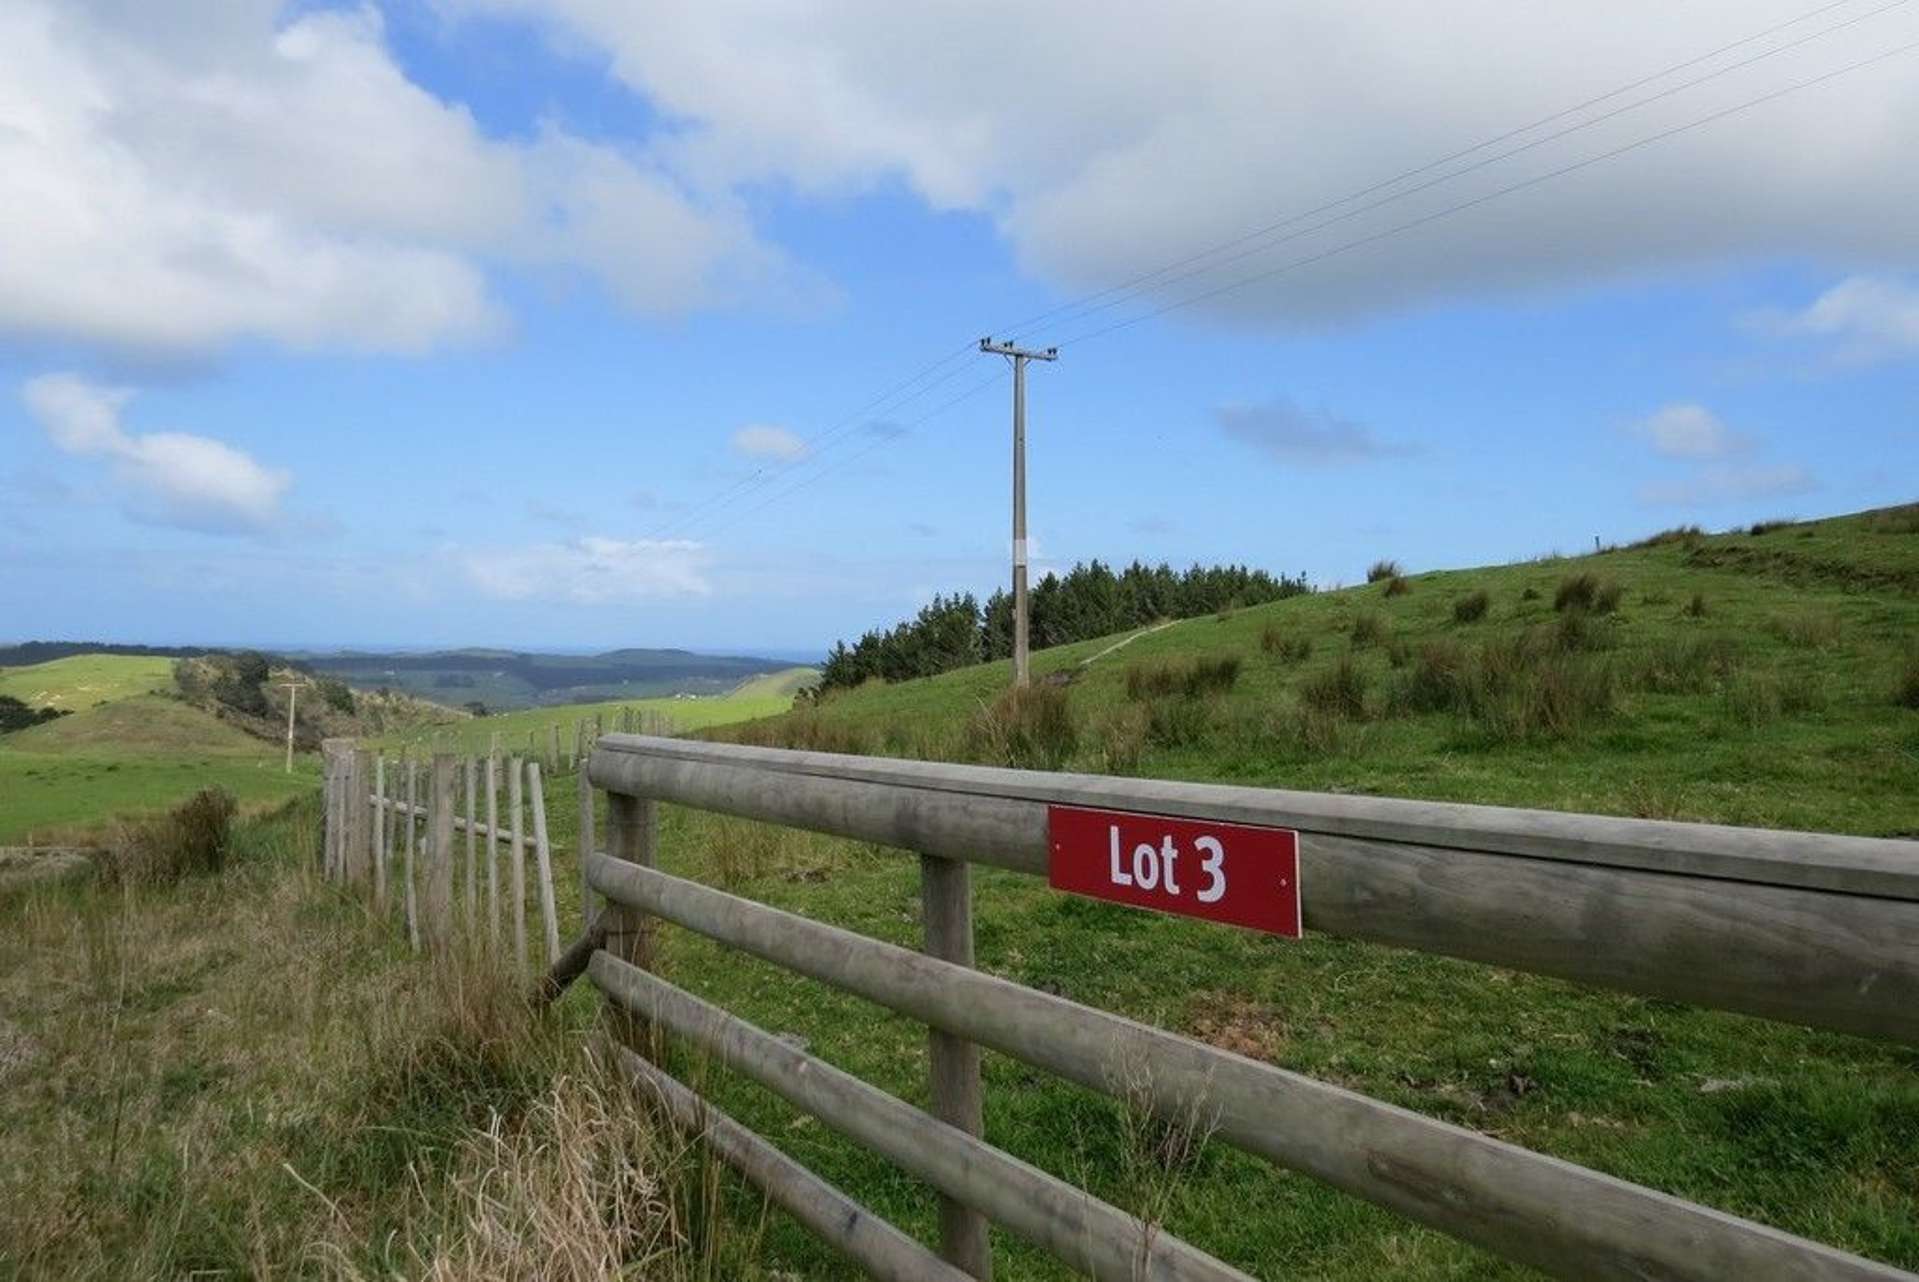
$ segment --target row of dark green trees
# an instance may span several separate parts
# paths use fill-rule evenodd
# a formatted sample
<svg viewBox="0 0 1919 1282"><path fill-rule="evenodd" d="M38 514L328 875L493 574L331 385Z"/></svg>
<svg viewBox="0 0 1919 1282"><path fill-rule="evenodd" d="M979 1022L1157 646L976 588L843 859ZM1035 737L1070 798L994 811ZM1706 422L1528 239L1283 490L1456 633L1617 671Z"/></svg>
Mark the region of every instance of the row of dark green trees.
<svg viewBox="0 0 1919 1282"><path fill-rule="evenodd" d="M1048 572L1030 591L1031 646L1038 649L1111 634L1165 619L1190 617L1258 604L1310 591L1303 575L1293 579L1241 566L1194 566L1180 573L1164 563L1152 568L1136 561L1117 573L1098 560L1076 565L1063 576ZM1013 635L1012 599L1002 588L981 605L970 592L936 597L915 616L888 629L868 631L853 645L837 642L822 668L820 692L853 687L873 677L899 681L1011 656Z"/></svg>

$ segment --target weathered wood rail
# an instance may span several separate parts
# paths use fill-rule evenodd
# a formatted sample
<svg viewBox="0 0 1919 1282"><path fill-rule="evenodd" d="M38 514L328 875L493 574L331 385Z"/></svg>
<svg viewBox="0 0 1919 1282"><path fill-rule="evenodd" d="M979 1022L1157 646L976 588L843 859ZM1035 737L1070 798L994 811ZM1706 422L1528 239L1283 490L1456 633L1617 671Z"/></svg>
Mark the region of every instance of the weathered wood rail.
<svg viewBox="0 0 1919 1282"><path fill-rule="evenodd" d="M941 1256L970 1277L990 1277L984 1223L997 1222L1097 1278L1231 1278L1239 1272L981 1141L977 1046L987 1046L1101 1092L1140 1082L1149 1106L1170 1119L1208 1118L1218 1139L1512 1259L1573 1279L1911 1278L1909 1273L973 970L967 861L1044 875L1048 866L1048 808L1057 804L1298 830L1304 919L1309 928L1882 1038L1919 1042L1919 844L1257 789L1003 770L610 735L591 754L589 782L609 792L607 853L589 856L586 879L608 907L547 980L549 998L584 970L619 1011L631 1046L642 1028L678 1035L929 1183L943 1195ZM921 856L927 951L918 954L657 871L657 803L665 801L892 846ZM649 973L651 920L665 920L927 1023L933 1112L924 1114ZM851 1206L732 1122L707 1122L717 1152L784 1204ZM863 1212L850 1211L826 1237L876 1277L951 1277L886 1234L857 1234ZM642 1060L631 1067L685 1121L685 1089Z"/></svg>

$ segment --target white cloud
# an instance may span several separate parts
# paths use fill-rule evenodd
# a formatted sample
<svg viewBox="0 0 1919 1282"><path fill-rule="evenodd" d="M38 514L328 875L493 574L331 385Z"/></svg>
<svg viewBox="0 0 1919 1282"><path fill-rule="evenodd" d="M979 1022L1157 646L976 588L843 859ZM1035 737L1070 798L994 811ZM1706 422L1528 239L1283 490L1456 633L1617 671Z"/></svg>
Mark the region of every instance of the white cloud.
<svg viewBox="0 0 1919 1282"><path fill-rule="evenodd" d="M993 219L1028 267L1060 287L1094 289L1358 189L1797 15L1803 0L1637 0L1517 6L1498 0L1459 3L1217 0L1198 18L1188 5L1130 6L1122 22L1099 0L1030 6L992 0L904 5L871 0L752 6L661 0L638 22L631 0L444 0L454 10L518 13L550 25L560 46L600 51L609 70L677 124L660 153L713 189L770 181L825 195L903 183L936 208L976 211ZM1446 298L1575 285L1754 254L1909 264L1919 249L1919 167L1908 164L1910 121L1919 115L1919 78L1888 62L1352 253L1331 257L1208 304L1213 315L1300 324ZM1867 21L1497 165L1233 266L1226 276L1300 257L1694 119L1890 48L1911 35L1898 12ZM1851 10L1822 16L1603 105L1608 110L1855 16ZM1222 278L1204 277L1168 289L1176 295Z"/></svg>
<svg viewBox="0 0 1919 1282"><path fill-rule="evenodd" d="M1919 354L1919 285L1891 276L1854 275L1831 287L1800 312L1772 312L1756 318L1760 327L1777 334L1818 338L1835 342L1842 357L1851 360L1866 361Z"/></svg>
<svg viewBox="0 0 1919 1282"><path fill-rule="evenodd" d="M807 449L805 441L790 430L780 426L758 424L741 427L731 437L731 446L736 451L747 456L785 461L794 461L806 455Z"/></svg>
<svg viewBox="0 0 1919 1282"><path fill-rule="evenodd" d="M450 556L472 586L486 596L512 601L548 601L587 605L605 605L676 597L705 596L713 591L707 576L708 553L702 544L685 540L624 540L601 536L587 536L572 540L501 549L451 549Z"/></svg>
<svg viewBox="0 0 1919 1282"><path fill-rule="evenodd" d="M1324 409L1306 411L1283 397L1258 405L1228 405L1213 410L1215 421L1226 435L1279 461L1309 465L1332 465L1410 453L1408 446L1380 440L1369 427Z"/></svg>
<svg viewBox="0 0 1919 1282"><path fill-rule="evenodd" d="M1817 489L1817 482L1808 469L1796 464L1713 464L1699 469L1692 475L1679 480L1651 483L1641 487L1640 500L1650 506L1686 507L1751 499L1796 496Z"/></svg>
<svg viewBox="0 0 1919 1282"><path fill-rule="evenodd" d="M263 466L246 453L211 438L179 432L128 433L121 424L122 411L133 395L128 389L102 388L69 374L50 374L31 379L22 390L25 403L58 447L69 454L107 459L126 495L129 515L148 522L211 533L267 533L282 521L280 501L292 482L288 472Z"/></svg>
<svg viewBox="0 0 1919 1282"><path fill-rule="evenodd" d="M1720 459L1745 451L1751 444L1746 438L1734 432L1715 414L1701 405L1690 403L1675 403L1663 407L1645 419L1633 425L1633 431L1651 444L1656 453L1665 458L1694 460Z"/></svg>
<svg viewBox="0 0 1919 1282"><path fill-rule="evenodd" d="M1772 463L1753 457L1761 448L1754 439L1728 426L1715 412L1695 402L1672 403L1628 427L1632 434L1647 442L1655 456L1675 462L1677 475L1644 484L1639 489L1640 502L1650 506L1687 507L1804 494L1818 487L1816 479L1806 467L1790 463Z"/></svg>
<svg viewBox="0 0 1919 1282"><path fill-rule="evenodd" d="M203 352L240 338L264 337L292 346L406 352L493 335L506 323L486 277L496 264L588 273L631 309L668 314L798 285L780 254L757 240L737 200L724 191L697 192L656 157L581 140L551 126L515 141L489 137L463 106L439 100L410 81L388 50L377 9L309 11L282 23L282 5L261 0L194 6L191 22L177 8L106 0L8 0L0 9L0 49L7 50L0 107L0 331L158 352Z"/></svg>

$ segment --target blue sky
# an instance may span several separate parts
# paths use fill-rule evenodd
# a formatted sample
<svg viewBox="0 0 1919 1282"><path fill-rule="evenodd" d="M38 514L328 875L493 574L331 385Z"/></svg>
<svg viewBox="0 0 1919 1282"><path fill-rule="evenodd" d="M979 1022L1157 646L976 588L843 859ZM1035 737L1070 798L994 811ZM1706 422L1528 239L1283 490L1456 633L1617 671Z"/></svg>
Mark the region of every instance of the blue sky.
<svg viewBox="0 0 1919 1282"><path fill-rule="evenodd" d="M271 644L666 645L801 652L904 614L937 590L988 591L1006 575L1009 408L1003 361L962 350L986 334L1736 41L1748 43L1515 140L1594 123L1499 162L1066 323L1021 332L1063 354L1030 374L1032 522L1041 567L1087 557L1241 561L1339 584L1382 555L1420 569L1509 560L1695 521L1709 526L1910 501L1919 457L1919 180L1911 163L1919 84L1919 19L1899 5L1570 4L1550 22L1474 4L1437 18L1418 5L1218 5L1207 23L1152 17L1120 32L1091 5L1030 12L1018 46L990 6L671 6L595 0L415 0L383 6L0 2L1 7L0 250L0 637ZM1737 107L1726 119L1349 250L1339 246L1650 135ZM1225 286L1223 294L1082 342L1074 336ZM940 359L933 377L871 410L874 397ZM1746 110L1746 101L1838 70L1836 78Z"/></svg>

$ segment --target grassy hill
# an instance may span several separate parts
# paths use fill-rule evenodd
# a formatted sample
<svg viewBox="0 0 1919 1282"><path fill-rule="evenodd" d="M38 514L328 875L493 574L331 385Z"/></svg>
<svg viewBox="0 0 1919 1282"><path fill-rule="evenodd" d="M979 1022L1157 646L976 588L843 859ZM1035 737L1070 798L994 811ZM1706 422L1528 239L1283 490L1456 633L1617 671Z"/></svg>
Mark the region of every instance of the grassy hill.
<svg viewBox="0 0 1919 1282"><path fill-rule="evenodd" d="M1005 663L857 690L787 715L706 732L711 737L821 748L1889 835L1919 831L1919 510L1903 509L1750 533L1674 537L1590 556L1406 576L1036 654L1039 693L1007 704ZM1673 1193L1911 1268L1919 1267L1919 1068L1910 1050L1318 934L1297 943L1061 896L1033 877L975 868L978 962L985 969ZM1124 1206L1153 1209L1171 1230L1259 1276L1518 1279L1530 1273L1215 1145L1168 1166L1160 1133L1124 1108L988 1053L987 1133L995 1142ZM918 943L918 869L900 853L666 806L660 853L665 868L792 911L912 947ZM910 1100L925 1097L922 1028L675 930L665 952L677 981ZM720 1103L890 1218L930 1236L935 1209L925 1192L736 1078L714 1075ZM768 1244L808 1276L834 1272L829 1253L777 1222ZM1063 1276L1036 1253L1002 1239L1006 1276Z"/></svg>
<svg viewBox="0 0 1919 1282"><path fill-rule="evenodd" d="M15 697L35 708L49 706L75 712L129 697L173 688L170 658L103 655L82 655L26 666L0 668L0 695Z"/></svg>
<svg viewBox="0 0 1919 1282"><path fill-rule="evenodd" d="M1892 835L1919 831L1919 508L1908 508L1722 535L1675 534L1594 555L1400 576L1123 637L1104 638L1035 654L1036 693L1023 713L1002 701L1009 665L991 664L895 685L870 684L789 716L714 732L719 737L857 751L1687 819ZM1048 701L1060 704L1051 730L1034 730Z"/></svg>
<svg viewBox="0 0 1919 1282"><path fill-rule="evenodd" d="M724 694L623 700L541 707L476 718L442 726L422 726L382 736L376 741L388 747L406 746L418 750L437 743L443 751L484 752L496 733L509 751L526 751L530 735L541 750L548 744L552 726L559 726L563 751L571 752L576 723L600 716L607 731L617 730L623 710L630 708L678 734L781 713L790 708L798 690L818 678L815 668L795 668L751 678Z"/></svg>
<svg viewBox="0 0 1919 1282"><path fill-rule="evenodd" d="M646 699L684 694L721 695L750 678L787 669L783 661L750 657L702 655L683 650L626 648L597 654L579 655L471 649L418 653L352 652L304 656L317 671L343 679L360 688L399 690L455 707L476 701L495 711L555 705Z"/></svg>

